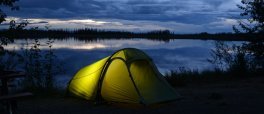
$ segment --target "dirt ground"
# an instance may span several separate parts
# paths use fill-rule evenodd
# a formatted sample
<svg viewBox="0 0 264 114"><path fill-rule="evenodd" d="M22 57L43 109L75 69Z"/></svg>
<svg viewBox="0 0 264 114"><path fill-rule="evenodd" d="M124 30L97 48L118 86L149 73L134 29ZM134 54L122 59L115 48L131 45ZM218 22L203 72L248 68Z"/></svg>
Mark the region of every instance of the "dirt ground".
<svg viewBox="0 0 264 114"><path fill-rule="evenodd" d="M186 86L175 88L181 94L182 98L173 102L156 106L144 107L132 107L115 104L93 105L93 103L80 99L64 97L43 97L32 97L34 98L20 100L18 103L18 110L19 114L86 114L91 113L106 114L132 114L136 113L143 114L184 114L264 114L264 77L256 77L252 78L246 78L228 81L213 82L205 83L200 83L190 84Z"/></svg>

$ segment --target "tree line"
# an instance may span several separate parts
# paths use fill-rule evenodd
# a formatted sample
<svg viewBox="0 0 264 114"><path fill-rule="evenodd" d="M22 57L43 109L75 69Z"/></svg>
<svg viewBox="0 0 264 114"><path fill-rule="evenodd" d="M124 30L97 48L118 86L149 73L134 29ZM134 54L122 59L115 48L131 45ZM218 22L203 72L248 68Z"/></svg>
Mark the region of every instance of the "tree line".
<svg viewBox="0 0 264 114"><path fill-rule="evenodd" d="M30 38L34 39L35 38L46 38L65 39L71 37L81 40L86 40L107 39L119 39L140 38L144 38L148 39L164 41L168 41L172 39L193 39L214 40L222 40L243 41L250 41L259 40L263 41L263 39L264 33L218 33L212 34L205 32L194 34L176 34L168 30L160 30L141 33L122 31L112 31L93 29L90 28L80 29L69 30L65 29L37 29L31 28L33 29L10 29L0 30L0 32L1 36L8 37L8 38L17 39L21 38L25 39Z"/></svg>

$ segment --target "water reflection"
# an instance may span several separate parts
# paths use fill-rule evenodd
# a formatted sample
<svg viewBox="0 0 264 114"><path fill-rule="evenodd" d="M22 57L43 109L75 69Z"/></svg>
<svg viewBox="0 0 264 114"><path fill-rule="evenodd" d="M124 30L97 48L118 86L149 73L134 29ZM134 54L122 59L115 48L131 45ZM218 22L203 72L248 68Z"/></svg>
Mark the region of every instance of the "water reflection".
<svg viewBox="0 0 264 114"><path fill-rule="evenodd" d="M109 40L99 40L95 42L86 42L75 40L73 38L66 40L55 40L52 48L54 49L57 55L64 63L69 64L68 69L74 67L79 68L91 63L104 57L110 55L115 51L124 48L136 48L140 49L144 51L151 56L158 67L163 73L168 70L177 67L185 67L193 69L199 69L210 68L210 64L206 61L210 56L210 49L214 48L214 44L213 41L195 40L171 40L170 42L166 42L156 41L144 39L125 39L117 40L113 39ZM15 43L8 45L7 49L20 49L28 43L30 44L34 42L34 40L15 40ZM40 39L40 42L44 42L48 39ZM48 46L44 46L39 48L45 49Z"/></svg>
<svg viewBox="0 0 264 114"><path fill-rule="evenodd" d="M186 67L192 69L196 69L200 70L213 68L211 64L206 61L210 56L210 51L214 46L214 41L192 40L172 40L168 42L155 41L151 40L134 38L136 39L121 39L117 40L113 39L109 40L99 40L95 42L86 42L75 40L72 38L67 40L57 40L53 43L53 47L54 51L58 58L62 61L65 68L65 74L58 76L58 79L64 87L69 80L79 69L96 61L100 59L110 55L116 51L123 48L137 48L142 50L148 54L152 58L154 62L157 66L161 73L165 73L166 71L180 67ZM8 45L7 49L16 49L18 50L24 46L28 43L30 44L35 40L15 40L16 43ZM40 42L46 43L47 39L40 39ZM44 45L41 49L45 49Z"/></svg>
<svg viewBox="0 0 264 114"><path fill-rule="evenodd" d="M119 49L129 47L135 47L141 49L172 49L188 47L206 47L208 48L213 46L212 41L194 40L170 40L169 42L157 41L136 38L134 39L118 39L102 40L98 40L91 42L86 42L77 40L73 38L69 38L71 39L59 40L55 40L53 47L53 49L59 49L63 48L72 49L88 49L86 50L95 49L99 49L103 48L103 49L107 48L114 49ZM19 49L19 46L22 46L28 43L30 44L34 42L34 40L30 40L18 39L20 40L15 40L15 44L11 44L6 48L12 48L16 47L16 49ZM46 39L39 39L40 42L44 42L48 40ZM44 47L42 48L46 48L48 47Z"/></svg>

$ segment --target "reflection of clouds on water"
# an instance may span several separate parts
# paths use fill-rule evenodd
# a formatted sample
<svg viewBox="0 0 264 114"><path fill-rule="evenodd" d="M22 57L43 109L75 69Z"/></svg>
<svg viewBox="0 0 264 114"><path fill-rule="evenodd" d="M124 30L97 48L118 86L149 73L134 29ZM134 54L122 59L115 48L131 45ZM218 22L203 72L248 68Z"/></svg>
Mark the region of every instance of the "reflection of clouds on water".
<svg viewBox="0 0 264 114"><path fill-rule="evenodd" d="M54 40L53 47L53 49L67 48L68 49L85 49L89 50L98 49L110 49L115 50L128 47L133 47L141 49L172 49L188 47L205 47L210 48L208 47L213 47L213 45L212 41L194 40L172 40L168 42L156 41L144 39L134 38L136 39L123 39L119 40L117 39L103 40L99 40L92 42L87 42L78 40L71 38L70 39L64 40ZM10 49L16 47L15 49L20 49L22 45L31 44L35 41L33 40L26 40L28 41L21 39L23 40L15 40L15 44L11 44L4 48ZM39 39L40 42L44 45L47 40L48 39ZM46 46L42 46L39 48L45 49L49 48Z"/></svg>
<svg viewBox="0 0 264 114"><path fill-rule="evenodd" d="M133 39L125 39L117 40L119 39L103 40L98 40L94 42L86 42L77 40L72 38L67 40L55 40L52 47L56 52L57 56L62 60L66 67L71 69L65 71L70 72L74 72L82 67L102 58L111 55L115 51L120 49L129 47L136 48L144 50L147 54L151 56L157 65L159 69L165 69L161 71L169 70L170 69L174 69L178 67L186 67L198 69L203 69L207 67L209 63L205 60L210 57L210 49L214 47L213 41L195 40L172 40L169 42L165 42L142 39L137 38ZM24 40L16 40L15 44L11 44L4 48L11 49L21 49L21 43L25 45L26 41ZM48 39L40 39L40 42L45 43ZM34 42L34 40L28 40L29 45ZM48 47L42 46L41 49L45 49Z"/></svg>
<svg viewBox="0 0 264 114"><path fill-rule="evenodd" d="M67 40L55 40L53 47L54 51L57 56L62 62L65 69L65 74L61 75L61 74L57 76L59 81L62 85L66 85L66 84L77 71L83 67L112 54L117 50L128 47L141 49L149 55L157 66L161 73L165 73L166 72L180 67L184 67L192 69L196 69L200 70L212 68L211 64L207 62L207 59L210 58L210 50L215 47L213 41L193 40L172 40L169 42L165 42L155 41L143 39L125 39L119 40L115 39L109 40L98 40L95 42L87 42L71 39ZM26 42L23 40L16 40L15 43L17 44L13 44L7 45L10 47L4 47L7 49L20 49L22 43ZM47 39L40 39L43 43L47 41ZM28 42L32 42L32 40Z"/></svg>
<svg viewBox="0 0 264 114"><path fill-rule="evenodd" d="M183 47L185 48L167 49L160 49L150 50L146 50L146 53L152 57L154 62L156 63L158 67L161 71L163 73L169 70L175 69L179 67L184 67L192 69L197 69L201 70L203 69L210 68L210 64L208 63L206 59L210 58L210 49L203 47Z"/></svg>
<svg viewBox="0 0 264 114"><path fill-rule="evenodd" d="M159 69L163 69L162 72L180 67L194 68L197 69L204 69L209 63L205 60L209 58L209 55L210 49L201 47L192 47L194 48L186 47L188 48L167 49L143 49L143 51L147 53L153 60L156 65L157 65ZM116 49L96 49L92 50L74 49L56 49L56 54L58 55L59 59L63 61L65 68L69 68L66 72L72 74L77 71L81 68L92 63L105 57L110 55L116 51ZM192 51L195 50L197 51Z"/></svg>

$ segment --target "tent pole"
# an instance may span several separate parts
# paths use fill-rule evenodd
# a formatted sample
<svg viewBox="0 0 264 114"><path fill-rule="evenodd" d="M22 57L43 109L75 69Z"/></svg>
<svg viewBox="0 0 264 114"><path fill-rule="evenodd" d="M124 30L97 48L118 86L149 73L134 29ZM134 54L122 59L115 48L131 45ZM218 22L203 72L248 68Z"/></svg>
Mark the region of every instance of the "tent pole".
<svg viewBox="0 0 264 114"><path fill-rule="evenodd" d="M126 65L127 69L129 73L129 76L136 90L136 91L140 98L140 104L146 105L143 97L140 93L140 92L135 83L134 78L133 78L129 68L128 64L124 61Z"/></svg>

